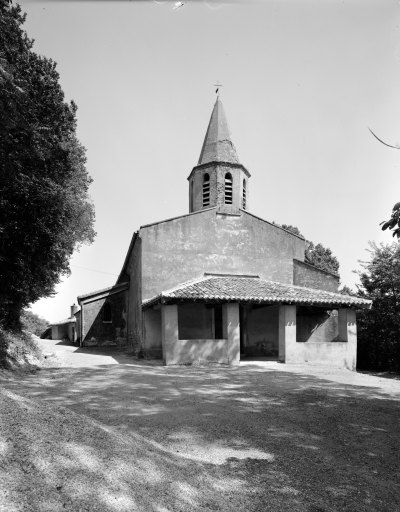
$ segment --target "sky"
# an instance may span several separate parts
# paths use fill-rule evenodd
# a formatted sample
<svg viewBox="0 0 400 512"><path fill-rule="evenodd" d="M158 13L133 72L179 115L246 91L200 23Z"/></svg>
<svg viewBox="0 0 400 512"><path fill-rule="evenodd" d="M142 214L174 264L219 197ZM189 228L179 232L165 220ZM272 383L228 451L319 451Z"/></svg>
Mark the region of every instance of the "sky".
<svg viewBox="0 0 400 512"><path fill-rule="evenodd" d="M95 207L97 236L93 245L83 246L71 258L71 276L62 278L53 297L42 299L31 306L33 311L51 322L69 317L69 307L79 295L115 284L133 233L146 224L188 213L188 174L196 165L215 99L215 83L221 83L221 97L239 159L252 175L249 184L248 211L269 221L296 225L307 239L330 248L340 263L341 283L353 287L358 280L354 270L361 270L359 260L369 260L368 241L392 243L391 233L382 232L378 223L387 219L394 204L400 200L400 151L388 148L372 137L368 127L390 144L400 144L400 2L391 0L260 0L234 1L188 0L176 10L173 2L161 0L92 1L20 0L23 10L27 12L26 31L35 41L34 50L56 61L66 101L74 100L78 106L78 137L87 150L87 169L94 181L89 191Z"/></svg>

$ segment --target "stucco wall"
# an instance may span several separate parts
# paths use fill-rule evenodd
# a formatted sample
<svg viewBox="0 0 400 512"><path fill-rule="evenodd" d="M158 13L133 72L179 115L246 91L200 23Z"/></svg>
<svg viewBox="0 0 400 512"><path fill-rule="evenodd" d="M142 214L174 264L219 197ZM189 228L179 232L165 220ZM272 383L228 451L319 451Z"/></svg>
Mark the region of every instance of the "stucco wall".
<svg viewBox="0 0 400 512"><path fill-rule="evenodd" d="M293 263L293 284L300 286L317 289L320 289L333 292L337 292L339 285L339 277L332 274L313 267L313 266L301 261L295 260Z"/></svg>
<svg viewBox="0 0 400 512"><path fill-rule="evenodd" d="M218 273L255 274L264 279L293 284L293 258L300 259L304 257L304 240L245 212L237 216L217 214L215 208L142 228L139 234L142 241L142 294L143 300L153 297L162 291L194 278L202 276L205 272Z"/></svg>
<svg viewBox="0 0 400 512"><path fill-rule="evenodd" d="M83 315L83 338L82 342L83 346L112 345L122 346L127 344L126 318L127 316L127 292L125 291L100 299L81 304ZM104 306L106 302L110 304L111 308L111 322L103 322L103 316Z"/></svg>
<svg viewBox="0 0 400 512"><path fill-rule="evenodd" d="M239 364L240 352L239 309L239 305L234 303L223 304L224 339L193 339L187 340L179 339L178 316L178 305L170 305L162 306L162 328L163 360L166 365L183 364L190 364L215 363L235 365Z"/></svg>
<svg viewBox="0 0 400 512"><path fill-rule="evenodd" d="M354 370L356 367L357 339L356 320L355 311L350 309L340 309L338 312L339 336L342 341L316 341L298 342L296 334L297 327L296 322L296 310L295 306L282 306L280 309L280 358L287 363L311 363Z"/></svg>
<svg viewBox="0 0 400 512"><path fill-rule="evenodd" d="M162 358L162 341L161 318L161 307L156 308L149 308L143 311L143 349L146 356L152 358Z"/></svg>

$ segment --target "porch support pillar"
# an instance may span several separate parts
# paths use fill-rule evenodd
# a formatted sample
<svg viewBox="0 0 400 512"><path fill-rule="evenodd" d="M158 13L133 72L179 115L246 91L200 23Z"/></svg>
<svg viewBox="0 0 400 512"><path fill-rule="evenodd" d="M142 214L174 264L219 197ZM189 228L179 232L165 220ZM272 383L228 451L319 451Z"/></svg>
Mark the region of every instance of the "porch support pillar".
<svg viewBox="0 0 400 512"><path fill-rule="evenodd" d="M231 365L239 365L240 361L240 328L239 303L228 303L223 305L223 335L228 341L228 363Z"/></svg>
<svg viewBox="0 0 400 512"><path fill-rule="evenodd" d="M171 364L173 360L174 349L177 345L179 337L178 326L178 306L175 304L171 305L162 305L161 309L162 323L161 327L162 333L162 347L163 361L165 365Z"/></svg>
<svg viewBox="0 0 400 512"><path fill-rule="evenodd" d="M279 360L282 362L295 362L296 346L296 305L282 305L279 309Z"/></svg>
<svg viewBox="0 0 400 512"><path fill-rule="evenodd" d="M340 341L347 342L348 346L345 366L352 370L356 370L357 346L357 337L356 316L356 312L352 309L343 308L338 310L338 321L339 337Z"/></svg>

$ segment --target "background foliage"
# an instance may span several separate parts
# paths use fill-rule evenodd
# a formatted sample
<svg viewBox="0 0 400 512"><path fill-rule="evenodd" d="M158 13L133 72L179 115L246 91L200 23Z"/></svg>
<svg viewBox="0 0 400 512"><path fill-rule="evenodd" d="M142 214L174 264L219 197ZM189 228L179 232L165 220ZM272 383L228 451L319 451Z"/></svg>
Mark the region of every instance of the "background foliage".
<svg viewBox="0 0 400 512"><path fill-rule="evenodd" d="M21 327L25 330L40 337L42 335L49 325L49 322L45 319L28 310L23 310L20 317L21 323Z"/></svg>
<svg viewBox="0 0 400 512"><path fill-rule="evenodd" d="M394 243L390 245L370 244L371 261L362 263L363 270L359 272L360 281L359 294L373 301L371 311L364 310L358 314L358 368L363 369L381 371L385 370L400 371L400 244Z"/></svg>
<svg viewBox="0 0 400 512"><path fill-rule="evenodd" d="M306 240L306 244L305 259L306 262L313 265L318 268L335 274L339 274L339 263L337 259L329 248L325 248L323 245L319 243L315 245L314 243ZM296 226L283 224L282 223L281 227L295 234L304 238L300 231Z"/></svg>

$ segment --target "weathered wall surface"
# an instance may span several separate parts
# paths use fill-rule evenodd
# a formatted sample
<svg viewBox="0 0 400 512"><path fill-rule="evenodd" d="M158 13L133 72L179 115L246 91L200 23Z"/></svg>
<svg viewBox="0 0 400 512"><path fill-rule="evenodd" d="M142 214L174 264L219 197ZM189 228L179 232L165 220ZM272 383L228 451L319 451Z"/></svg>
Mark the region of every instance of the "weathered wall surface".
<svg viewBox="0 0 400 512"><path fill-rule="evenodd" d="M255 274L264 279L293 284L293 258L300 259L304 257L304 240L245 212L237 216L217 214L215 208L142 228L139 234L142 241L142 296L144 300L152 297L183 282L202 276L205 272L218 273Z"/></svg>
<svg viewBox="0 0 400 512"><path fill-rule="evenodd" d="M127 342L126 320L127 314L127 292L124 291L107 297L82 304L83 315L80 316L83 318L83 346L124 346ZM105 322L103 318L104 307L107 302L111 308L111 322Z"/></svg>
<svg viewBox="0 0 400 512"><path fill-rule="evenodd" d="M136 353L141 349L142 337L142 312L141 308L142 298L142 280L141 267L142 269L141 239L137 237L129 258L127 265L127 271L130 277L130 284L128 292L128 344L131 350Z"/></svg>
<svg viewBox="0 0 400 512"><path fill-rule="evenodd" d="M300 286L317 289L320 289L333 292L337 292L339 285L339 276L326 272L304 262L296 259L293 263L293 284Z"/></svg>
<svg viewBox="0 0 400 512"><path fill-rule="evenodd" d="M143 311L143 349L146 356L152 358L162 358L162 339L161 320L162 322L161 313L161 307L156 308L149 308Z"/></svg>

